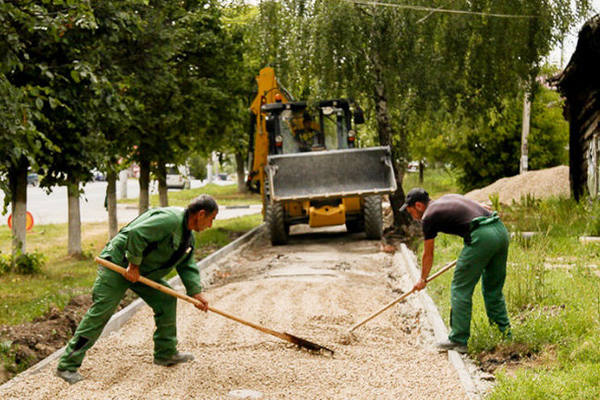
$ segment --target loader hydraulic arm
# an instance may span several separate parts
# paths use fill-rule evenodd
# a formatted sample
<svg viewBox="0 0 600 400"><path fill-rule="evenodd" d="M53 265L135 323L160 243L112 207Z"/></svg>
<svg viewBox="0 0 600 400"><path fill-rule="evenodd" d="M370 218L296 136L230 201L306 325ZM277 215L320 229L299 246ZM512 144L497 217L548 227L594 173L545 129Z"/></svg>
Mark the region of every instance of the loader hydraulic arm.
<svg viewBox="0 0 600 400"><path fill-rule="evenodd" d="M270 143L266 125L266 115L261 111L261 107L265 104L273 103L280 101L283 103L293 100L287 91L280 86L275 75L273 68L266 67L261 70L256 78L258 86L258 92L250 107L253 125L252 132L250 139L249 156L249 173L247 183L250 190L256 192L260 192L263 196L264 201L264 182L265 176L264 167L266 166Z"/></svg>

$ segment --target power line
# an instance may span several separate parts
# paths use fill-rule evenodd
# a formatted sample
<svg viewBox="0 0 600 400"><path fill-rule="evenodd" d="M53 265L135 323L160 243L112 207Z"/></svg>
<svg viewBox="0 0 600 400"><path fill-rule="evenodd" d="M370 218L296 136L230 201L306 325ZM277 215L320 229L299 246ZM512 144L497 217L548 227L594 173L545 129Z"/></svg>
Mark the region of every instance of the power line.
<svg viewBox="0 0 600 400"><path fill-rule="evenodd" d="M508 14L492 13L451 9L435 8L422 6L380 2L376 1L354 0L344 0L350 3L361 5L382 6L421 11L425 11L434 13L443 13L458 14L473 15L504 18L537 18L537 15L520 15Z"/></svg>

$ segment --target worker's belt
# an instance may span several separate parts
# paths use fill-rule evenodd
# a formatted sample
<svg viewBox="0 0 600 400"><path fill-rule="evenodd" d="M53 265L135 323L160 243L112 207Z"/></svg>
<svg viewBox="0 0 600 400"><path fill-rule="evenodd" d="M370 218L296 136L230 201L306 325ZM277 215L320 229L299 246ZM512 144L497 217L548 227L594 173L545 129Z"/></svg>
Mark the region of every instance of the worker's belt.
<svg viewBox="0 0 600 400"><path fill-rule="evenodd" d="M487 225L501 221L497 213L498 212L494 212L489 216L482 216L474 218L470 223L469 228L469 233L468 237L464 238L465 244L471 244L471 238L470 234L479 228L480 226Z"/></svg>

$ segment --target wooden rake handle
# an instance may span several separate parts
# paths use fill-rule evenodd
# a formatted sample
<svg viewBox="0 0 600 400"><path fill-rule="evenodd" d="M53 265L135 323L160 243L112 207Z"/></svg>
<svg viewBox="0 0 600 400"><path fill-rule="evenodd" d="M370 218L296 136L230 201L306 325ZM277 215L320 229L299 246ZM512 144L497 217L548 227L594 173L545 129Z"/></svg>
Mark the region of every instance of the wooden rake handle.
<svg viewBox="0 0 600 400"><path fill-rule="evenodd" d="M382 313L397 303L402 301L410 295L415 292L414 286L413 289L394 300L382 308L361 321L351 327L349 331L351 332ZM442 274L456 265L457 260L454 260L443 267L437 272L426 279L427 283L433 280Z"/></svg>
<svg viewBox="0 0 600 400"><path fill-rule="evenodd" d="M253 328L260 331L277 337L283 340L294 343L290 338L288 334L276 331L250 322L209 306L208 310L224 317ZM196 305L202 304L199 300L179 292L140 275L138 281L144 284L160 291L164 293ZM99 264L109 269L122 275L126 272L126 269L102 258L96 257L95 261Z"/></svg>

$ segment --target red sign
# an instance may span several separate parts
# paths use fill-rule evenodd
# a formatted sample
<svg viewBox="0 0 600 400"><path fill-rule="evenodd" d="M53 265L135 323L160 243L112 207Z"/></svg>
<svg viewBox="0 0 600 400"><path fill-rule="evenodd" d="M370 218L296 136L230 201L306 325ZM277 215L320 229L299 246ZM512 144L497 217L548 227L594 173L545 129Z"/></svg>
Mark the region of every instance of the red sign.
<svg viewBox="0 0 600 400"><path fill-rule="evenodd" d="M30 231L34 225L34 221L33 217L31 213L27 211L26 214L26 231ZM12 213L8 218L8 226L11 230L12 228Z"/></svg>

